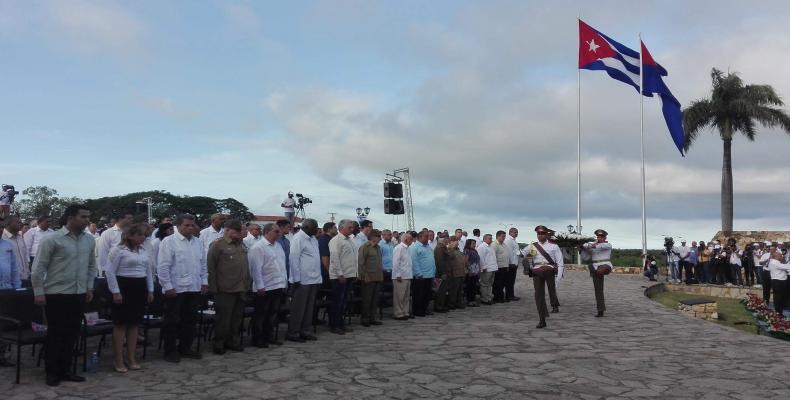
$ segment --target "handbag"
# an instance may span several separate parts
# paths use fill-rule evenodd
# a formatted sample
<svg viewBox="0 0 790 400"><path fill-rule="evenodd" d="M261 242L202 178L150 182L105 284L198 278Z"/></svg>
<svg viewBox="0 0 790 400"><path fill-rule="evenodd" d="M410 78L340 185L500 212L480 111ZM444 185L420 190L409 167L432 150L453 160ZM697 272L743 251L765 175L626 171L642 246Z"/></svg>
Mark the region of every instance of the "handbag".
<svg viewBox="0 0 790 400"><path fill-rule="evenodd" d="M610 274L612 270L612 266L608 264L602 264L604 265L599 265L596 269L596 273L600 276L604 276Z"/></svg>

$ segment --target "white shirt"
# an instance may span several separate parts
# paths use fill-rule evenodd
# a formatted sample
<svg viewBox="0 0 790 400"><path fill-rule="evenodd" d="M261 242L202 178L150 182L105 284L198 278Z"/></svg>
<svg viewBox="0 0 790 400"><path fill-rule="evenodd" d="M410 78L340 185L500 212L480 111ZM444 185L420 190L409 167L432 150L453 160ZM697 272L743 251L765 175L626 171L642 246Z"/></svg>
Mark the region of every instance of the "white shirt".
<svg viewBox="0 0 790 400"><path fill-rule="evenodd" d="M176 229L174 234L167 237L160 242L157 263L157 274L163 293L171 289L175 289L177 293L188 292L199 292L203 285L208 285L207 255L200 240L194 237L186 238Z"/></svg>
<svg viewBox="0 0 790 400"><path fill-rule="evenodd" d="M367 237L364 233L361 232L355 236L353 240L354 242L355 247L357 251L367 242L368 242L368 238Z"/></svg>
<svg viewBox="0 0 790 400"><path fill-rule="evenodd" d="M39 245L44 237L48 235L53 234L55 231L51 229L43 230L38 227L34 227L29 230L24 235L24 240L27 246L28 250L28 254L32 257L36 257Z"/></svg>
<svg viewBox="0 0 790 400"><path fill-rule="evenodd" d="M788 272L790 272L790 264L784 264L774 259L770 259L768 263L768 270L770 271L771 279L774 280L780 280L784 281L788 279Z"/></svg>
<svg viewBox="0 0 790 400"><path fill-rule="evenodd" d="M11 243L16 259L17 266L21 280L29 279L30 275L30 271L28 247L26 245L22 234L17 233L16 235L12 235L10 231L4 230L2 235L2 239L7 240Z"/></svg>
<svg viewBox="0 0 790 400"><path fill-rule="evenodd" d="M321 263L318 242L314 236L308 236L304 231L300 230L293 238L290 242L290 246L289 265L290 269L289 280L292 283L301 283L306 285L321 284L323 281L321 273Z"/></svg>
<svg viewBox="0 0 790 400"><path fill-rule="evenodd" d="M358 250L354 243L353 239L338 232L330 241L328 245L330 252L330 258L329 273L330 279L335 279L341 276L348 278L356 278L358 275Z"/></svg>
<svg viewBox="0 0 790 400"><path fill-rule="evenodd" d="M110 251L121 243L122 231L116 224L111 228L104 231L101 235L97 243L97 273L100 277L103 271L105 271L109 262L108 258Z"/></svg>
<svg viewBox="0 0 790 400"><path fill-rule="evenodd" d="M204 251L207 255L209 250L210 244L214 241L224 236L224 228L220 228L217 232L212 225L200 231L199 238L204 248Z"/></svg>
<svg viewBox="0 0 790 400"><path fill-rule="evenodd" d="M741 257L743 252L737 251L734 252L730 252L729 255L729 263L732 264L738 265L742 265Z"/></svg>
<svg viewBox="0 0 790 400"><path fill-rule="evenodd" d="M150 245L152 258L154 262L154 267L155 269L158 264L158 258L159 250L162 240L158 238L155 238L146 242L150 243Z"/></svg>
<svg viewBox="0 0 790 400"><path fill-rule="evenodd" d="M763 270L768 271L768 261L770 260L770 256L771 254L769 250L764 250L763 254L761 256L759 261L759 265L763 267Z"/></svg>
<svg viewBox="0 0 790 400"><path fill-rule="evenodd" d="M679 253L678 260L687 261L690 254L690 250L692 250L687 246L681 246L678 250L677 252Z"/></svg>
<svg viewBox="0 0 790 400"><path fill-rule="evenodd" d="M250 233L248 233L248 234L243 240L244 245L249 249L251 248L263 238L263 237L264 236L260 235L256 238L255 236Z"/></svg>
<svg viewBox="0 0 790 400"><path fill-rule="evenodd" d="M153 273L154 275L154 262L149 248L142 247L137 251L133 251L124 245L120 245L113 248L108 256L109 260L105 271L108 287L111 293L116 294L120 293L117 281L117 277L146 278L148 292L153 292L154 288Z"/></svg>
<svg viewBox="0 0 790 400"><path fill-rule="evenodd" d="M482 272L496 272L498 269L498 265L496 260L496 256L493 250L490 245L485 242L481 241L479 246L476 249L480 258L480 264Z"/></svg>
<svg viewBox="0 0 790 400"><path fill-rule="evenodd" d="M435 249L437 245L437 240L431 240L433 241L429 241L428 244L431 248L435 250Z"/></svg>
<svg viewBox="0 0 790 400"><path fill-rule="evenodd" d="M287 284L287 277L285 257L285 252L279 242L270 242L264 237L248 251L248 256L250 275L253 281L253 290L257 292L259 289L272 290L285 288Z"/></svg>
<svg viewBox="0 0 790 400"><path fill-rule="evenodd" d="M294 207L296 203L294 199L289 197L284 200L282 204L285 212L293 213L294 211Z"/></svg>
<svg viewBox="0 0 790 400"><path fill-rule="evenodd" d="M555 262L558 268L564 268L564 258L561 250L557 244L548 241L539 244L545 251ZM537 266L542 265L550 265L547 259L537 250L533 244L530 244L526 249L526 256L533 257L533 265Z"/></svg>
<svg viewBox="0 0 790 400"><path fill-rule="evenodd" d="M593 267L596 271L600 265L608 265L612 266L611 257L612 248L611 244L607 242L601 243L594 242L592 243L587 243L583 244L584 253L585 252L590 255L590 259L592 263Z"/></svg>
<svg viewBox="0 0 790 400"><path fill-rule="evenodd" d="M409 247L403 243L399 243L394 249L392 262L393 266L392 273L392 279L400 278L405 279L413 279L412 262Z"/></svg>
<svg viewBox="0 0 790 400"><path fill-rule="evenodd" d="M505 247L509 250L509 264L514 265L518 265L518 259L520 251L519 246L515 239L508 234L505 239L504 242Z"/></svg>

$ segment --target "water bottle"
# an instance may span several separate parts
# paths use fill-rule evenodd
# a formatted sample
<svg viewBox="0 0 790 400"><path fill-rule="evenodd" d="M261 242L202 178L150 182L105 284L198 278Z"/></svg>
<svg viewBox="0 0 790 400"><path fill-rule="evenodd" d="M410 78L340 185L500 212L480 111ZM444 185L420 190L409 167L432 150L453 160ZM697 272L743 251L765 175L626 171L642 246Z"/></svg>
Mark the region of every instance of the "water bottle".
<svg viewBox="0 0 790 400"><path fill-rule="evenodd" d="M94 373L98 371L99 358L97 352L92 352L90 355L87 366L87 370L92 373Z"/></svg>

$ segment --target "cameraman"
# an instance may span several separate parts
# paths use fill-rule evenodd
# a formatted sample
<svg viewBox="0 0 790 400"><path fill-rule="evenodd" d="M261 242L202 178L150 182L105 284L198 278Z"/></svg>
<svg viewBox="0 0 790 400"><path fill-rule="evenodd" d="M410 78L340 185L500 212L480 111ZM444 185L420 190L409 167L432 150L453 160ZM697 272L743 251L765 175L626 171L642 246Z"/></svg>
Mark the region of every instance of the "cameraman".
<svg viewBox="0 0 790 400"><path fill-rule="evenodd" d="M675 283L680 283L680 278L679 263L680 259L679 248L674 245L674 240L670 237L666 237L664 245L667 256L668 268L671 276L668 282Z"/></svg>
<svg viewBox="0 0 790 400"><path fill-rule="evenodd" d="M295 210L296 202L294 199L294 193L289 191L287 197L281 204L281 206L284 210L284 216L288 221L290 225L293 225L295 214ZM283 232L283 235L287 234L289 232Z"/></svg>
<svg viewBox="0 0 790 400"><path fill-rule="evenodd" d="M2 193L0 193L0 217L4 218L10 215L11 211L10 210L11 205L14 201L15 196L20 192L16 191L13 185L7 185L3 184L2 187Z"/></svg>

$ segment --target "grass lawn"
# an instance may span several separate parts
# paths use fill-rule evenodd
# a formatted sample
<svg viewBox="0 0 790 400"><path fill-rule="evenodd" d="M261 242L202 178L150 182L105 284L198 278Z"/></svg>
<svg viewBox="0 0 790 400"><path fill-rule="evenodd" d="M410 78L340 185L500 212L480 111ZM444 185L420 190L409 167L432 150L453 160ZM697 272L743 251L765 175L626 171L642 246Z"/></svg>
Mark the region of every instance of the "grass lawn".
<svg viewBox="0 0 790 400"><path fill-rule="evenodd" d="M722 325L729 326L748 333L756 334L756 323L753 317L739 300L735 299L711 297L679 292L666 291L658 294L652 297L653 300L676 311L678 302L685 299L698 298L708 299L716 302L719 319L715 322Z"/></svg>

